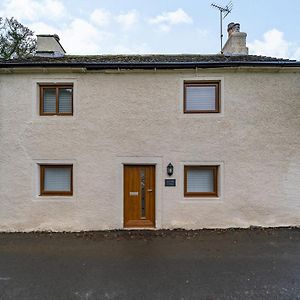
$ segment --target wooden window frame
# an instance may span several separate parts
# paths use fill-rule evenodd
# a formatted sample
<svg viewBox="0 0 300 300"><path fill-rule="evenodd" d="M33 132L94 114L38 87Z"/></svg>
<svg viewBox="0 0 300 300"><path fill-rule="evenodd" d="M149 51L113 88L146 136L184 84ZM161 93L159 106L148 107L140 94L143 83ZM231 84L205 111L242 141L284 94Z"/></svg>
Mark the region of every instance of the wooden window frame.
<svg viewBox="0 0 300 300"><path fill-rule="evenodd" d="M185 81L184 84L184 106L183 104L185 114L205 113L220 113L221 103L221 83L220 79L215 81ZM187 87L192 87L190 86L195 87L211 86L215 87L215 110L187 110L186 107L186 91Z"/></svg>
<svg viewBox="0 0 300 300"><path fill-rule="evenodd" d="M62 165L54 164L48 165L42 164L44 165L40 165L40 196L72 196L73 194L73 165ZM69 168L71 169L70 184L70 191L46 191L44 187L45 169L47 168Z"/></svg>
<svg viewBox="0 0 300 300"><path fill-rule="evenodd" d="M217 165L190 165L188 166L184 166L184 196L187 197L218 197L219 183L219 166ZM212 192L188 192L187 189L187 173L190 169L213 170L214 182L214 191Z"/></svg>
<svg viewBox="0 0 300 300"><path fill-rule="evenodd" d="M73 114L73 84L41 84L39 85L40 97L40 108L39 113L40 111L40 116L51 116L55 115L62 116L72 116ZM59 89L63 89L62 88L68 89L72 89L72 110L70 113L60 112L59 111ZM44 90L47 89L55 89L56 91L56 112L44 112L44 107L43 103L44 97Z"/></svg>

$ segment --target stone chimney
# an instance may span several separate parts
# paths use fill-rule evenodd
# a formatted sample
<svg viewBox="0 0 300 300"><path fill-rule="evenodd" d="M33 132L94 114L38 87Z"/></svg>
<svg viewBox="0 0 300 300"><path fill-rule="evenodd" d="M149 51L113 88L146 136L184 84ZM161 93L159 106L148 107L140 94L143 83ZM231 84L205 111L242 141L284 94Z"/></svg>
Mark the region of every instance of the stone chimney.
<svg viewBox="0 0 300 300"><path fill-rule="evenodd" d="M228 31L228 38L221 52L225 55L248 55L248 49L246 46L246 40L247 34L243 32L240 32L240 24L238 23L233 23L233 22L228 24L227 33Z"/></svg>
<svg viewBox="0 0 300 300"><path fill-rule="evenodd" d="M64 56L66 52L60 43L60 39L58 35L54 34L55 35L37 35L37 49L35 54L36 56L45 57L60 57Z"/></svg>

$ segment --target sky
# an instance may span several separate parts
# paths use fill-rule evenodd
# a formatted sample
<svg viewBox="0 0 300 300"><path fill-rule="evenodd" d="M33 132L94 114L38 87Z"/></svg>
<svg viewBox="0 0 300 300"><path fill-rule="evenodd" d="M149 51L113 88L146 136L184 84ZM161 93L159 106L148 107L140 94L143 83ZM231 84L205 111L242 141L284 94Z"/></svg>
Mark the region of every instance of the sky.
<svg viewBox="0 0 300 300"><path fill-rule="evenodd" d="M0 17L14 17L20 22L30 28L37 34L59 34L61 43L68 54L126 54L189 53L214 54L220 51L219 11L209 5L213 2L225 6L230 0L103 0L0 0ZM299 28L300 0L233 0L233 10L224 20L224 42L228 36L226 30L228 22L236 22L241 24L241 31L248 33L247 44L250 54L254 54L296 59L300 60L300 32Z"/></svg>

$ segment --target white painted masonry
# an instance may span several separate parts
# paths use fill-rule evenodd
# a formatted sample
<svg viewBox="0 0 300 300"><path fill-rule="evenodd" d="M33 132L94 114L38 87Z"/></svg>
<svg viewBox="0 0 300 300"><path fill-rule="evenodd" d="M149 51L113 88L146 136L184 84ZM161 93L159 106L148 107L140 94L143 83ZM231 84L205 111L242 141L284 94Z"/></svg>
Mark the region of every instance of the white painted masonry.
<svg viewBox="0 0 300 300"><path fill-rule="evenodd" d="M139 71L96 71L84 72L80 69L51 70L41 69L34 71L30 69L0 73L0 231L23 231L40 230L69 231L116 229L123 228L123 164L156 164L156 228L184 228L188 229L207 228L247 227L251 225L268 226L300 225L300 74L298 69L272 68L260 69L256 67L207 70ZM222 91L221 114L183 114L183 80L221 80ZM220 180L220 197L216 199L188 198L183 197L183 166L190 163L221 165ZM70 197L39 197L38 176L38 163L74 163L74 195ZM74 84L74 116L38 116L38 83L61 82ZM177 187L165 187L166 167L171 161L173 165Z"/></svg>

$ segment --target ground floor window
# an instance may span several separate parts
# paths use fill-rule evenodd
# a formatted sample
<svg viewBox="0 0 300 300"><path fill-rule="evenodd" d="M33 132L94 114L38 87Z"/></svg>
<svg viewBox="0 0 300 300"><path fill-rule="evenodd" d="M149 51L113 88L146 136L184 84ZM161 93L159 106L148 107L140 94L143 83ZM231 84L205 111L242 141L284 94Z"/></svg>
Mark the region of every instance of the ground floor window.
<svg viewBox="0 0 300 300"><path fill-rule="evenodd" d="M73 195L73 165L40 165L40 196L69 196Z"/></svg>
<svg viewBox="0 0 300 300"><path fill-rule="evenodd" d="M198 166L192 165L194 166L184 166L184 197L218 197L218 180L219 166Z"/></svg>

